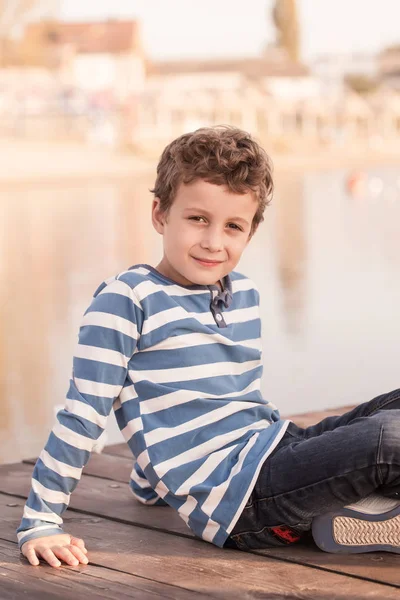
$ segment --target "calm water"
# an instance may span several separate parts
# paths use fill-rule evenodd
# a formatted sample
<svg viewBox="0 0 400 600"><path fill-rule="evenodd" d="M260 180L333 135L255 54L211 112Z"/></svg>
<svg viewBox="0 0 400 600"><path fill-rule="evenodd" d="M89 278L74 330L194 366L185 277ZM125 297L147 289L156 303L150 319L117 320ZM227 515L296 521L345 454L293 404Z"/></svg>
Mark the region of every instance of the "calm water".
<svg viewBox="0 0 400 600"><path fill-rule="evenodd" d="M243 257L238 269L247 274L259 285L262 297L264 360L263 394L279 406L284 415L357 403L399 386L400 309L400 169L369 170L370 190L359 198L350 198L345 189L346 173L341 171L280 177L274 202L267 210L265 220ZM73 352L81 319L95 290L103 279L138 262L157 264L161 251L161 237L153 231L150 219L151 194L147 191L154 181L145 179L130 181L16 185L0 191L0 463L20 460L38 453L46 440L54 418L54 407L63 403L69 384ZM111 441L119 440L111 430Z"/></svg>

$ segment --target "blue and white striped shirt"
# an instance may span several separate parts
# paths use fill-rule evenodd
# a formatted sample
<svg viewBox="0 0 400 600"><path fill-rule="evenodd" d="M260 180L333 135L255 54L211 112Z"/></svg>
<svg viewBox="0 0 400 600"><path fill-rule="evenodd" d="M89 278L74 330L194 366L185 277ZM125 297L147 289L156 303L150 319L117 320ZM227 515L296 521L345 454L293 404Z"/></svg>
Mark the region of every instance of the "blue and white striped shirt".
<svg viewBox="0 0 400 600"><path fill-rule="evenodd" d="M263 399L260 390L262 370L261 326L259 314L259 294L251 280L234 271L223 279L223 291L216 285L178 285L148 265L136 265L100 284L83 318L73 361L73 371L64 409L58 413L55 425L33 471L32 487L18 532L19 544L39 536L62 533L62 514L68 506L71 493L77 485L94 444L105 428L107 417L113 408L118 424L135 458L130 484L134 496L143 504L167 504L173 507L196 535L221 547L237 521L255 484L261 466L285 432L288 422L281 420L275 406Z"/></svg>

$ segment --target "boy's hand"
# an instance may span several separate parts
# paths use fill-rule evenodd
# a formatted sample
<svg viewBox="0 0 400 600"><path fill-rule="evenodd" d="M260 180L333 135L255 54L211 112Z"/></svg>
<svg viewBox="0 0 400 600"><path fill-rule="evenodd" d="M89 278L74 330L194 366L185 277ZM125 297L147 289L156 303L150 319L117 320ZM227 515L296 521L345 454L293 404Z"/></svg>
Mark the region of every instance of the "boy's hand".
<svg viewBox="0 0 400 600"><path fill-rule="evenodd" d="M81 563L86 564L89 562L86 556L87 551L83 540L72 536L67 533L36 538L24 543L21 548L21 552L28 560L31 564L35 566L39 565L39 558L45 560L50 566L55 567L61 566L61 560L67 564L75 567Z"/></svg>

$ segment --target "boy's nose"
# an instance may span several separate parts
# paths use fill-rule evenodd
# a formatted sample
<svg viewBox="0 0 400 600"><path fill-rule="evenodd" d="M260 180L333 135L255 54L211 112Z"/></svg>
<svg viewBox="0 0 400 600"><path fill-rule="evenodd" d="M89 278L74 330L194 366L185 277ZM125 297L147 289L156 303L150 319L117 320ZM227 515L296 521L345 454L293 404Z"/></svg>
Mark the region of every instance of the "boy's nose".
<svg viewBox="0 0 400 600"><path fill-rule="evenodd" d="M201 243L201 247L209 250L215 252L219 251L223 249L223 236L219 232L215 231L208 231L204 237Z"/></svg>

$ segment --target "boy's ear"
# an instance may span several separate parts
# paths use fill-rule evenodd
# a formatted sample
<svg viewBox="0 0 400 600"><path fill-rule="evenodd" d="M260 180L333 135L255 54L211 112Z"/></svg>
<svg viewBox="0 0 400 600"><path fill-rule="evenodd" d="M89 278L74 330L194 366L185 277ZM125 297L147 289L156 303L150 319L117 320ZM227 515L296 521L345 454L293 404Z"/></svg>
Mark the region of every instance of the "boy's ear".
<svg viewBox="0 0 400 600"><path fill-rule="evenodd" d="M152 205L152 223L154 227L158 233L163 234L164 230L164 225L165 217L164 213L160 212L160 198L154 198Z"/></svg>

